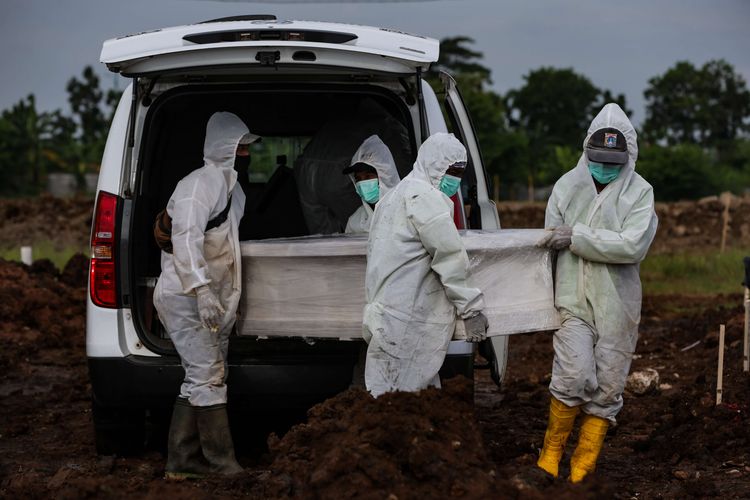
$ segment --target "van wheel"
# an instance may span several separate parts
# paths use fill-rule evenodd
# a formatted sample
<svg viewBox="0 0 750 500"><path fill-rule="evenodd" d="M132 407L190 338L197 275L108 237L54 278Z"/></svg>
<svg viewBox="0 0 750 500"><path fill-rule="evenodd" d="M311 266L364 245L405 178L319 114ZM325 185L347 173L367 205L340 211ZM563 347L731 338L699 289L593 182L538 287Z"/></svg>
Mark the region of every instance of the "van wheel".
<svg viewBox="0 0 750 500"><path fill-rule="evenodd" d="M92 413L94 426L96 450L98 455L116 455L123 456L139 454L144 451L145 437L145 411L141 409L104 407L92 399Z"/></svg>

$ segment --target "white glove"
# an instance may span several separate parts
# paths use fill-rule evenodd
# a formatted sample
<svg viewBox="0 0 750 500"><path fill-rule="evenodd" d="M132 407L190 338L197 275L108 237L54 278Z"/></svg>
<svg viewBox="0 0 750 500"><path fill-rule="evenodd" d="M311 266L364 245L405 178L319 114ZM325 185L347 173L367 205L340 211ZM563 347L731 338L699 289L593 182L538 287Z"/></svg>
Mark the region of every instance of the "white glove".
<svg viewBox="0 0 750 500"><path fill-rule="evenodd" d="M206 285L196 288L197 303L199 316L204 327L209 329L213 332L217 331L225 311L215 293Z"/></svg>
<svg viewBox="0 0 750 500"><path fill-rule="evenodd" d="M466 334L466 342L480 342L486 339L489 324L487 319L483 313L480 312L472 317L464 319L464 326Z"/></svg>
<svg viewBox="0 0 750 500"><path fill-rule="evenodd" d="M561 250L569 247L571 243L572 233L572 227L565 225L558 227L547 229L548 232L537 242L536 246L541 247L549 247L555 250Z"/></svg>

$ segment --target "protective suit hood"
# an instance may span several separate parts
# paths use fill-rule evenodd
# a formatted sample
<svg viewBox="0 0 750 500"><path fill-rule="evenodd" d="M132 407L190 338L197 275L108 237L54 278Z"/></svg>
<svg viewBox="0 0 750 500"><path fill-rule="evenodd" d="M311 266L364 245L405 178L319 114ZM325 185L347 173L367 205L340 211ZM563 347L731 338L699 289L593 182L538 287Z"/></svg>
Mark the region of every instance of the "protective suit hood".
<svg viewBox="0 0 750 500"><path fill-rule="evenodd" d="M457 162L467 162L467 155L465 147L457 140L453 134L439 132L430 136L422 145L419 150L418 155L411 174L409 174L415 178L428 183L435 188L438 189L442 178L449 166Z"/></svg>
<svg viewBox="0 0 750 500"><path fill-rule="evenodd" d="M390 190L397 185L399 181L399 177L394 159L389 149L377 135L372 135L365 140L353 156L350 164L365 163L373 167L377 172L380 188L380 196L381 198ZM350 179L355 183L355 178L353 174L349 174Z"/></svg>
<svg viewBox="0 0 750 500"><path fill-rule="evenodd" d="M637 134L632 124L620 106L615 103L607 103L591 122L586 136L583 142L583 152L578 162L575 170L581 181L594 186L588 167L589 160L586 154L586 147L591 136L598 130L606 128L613 128L619 130L626 138L629 160L622 168L620 175L608 185L619 186L620 190L626 188L629 184L634 170L638 155Z"/></svg>
<svg viewBox="0 0 750 500"><path fill-rule="evenodd" d="M592 121L583 144L584 151L592 135L598 130L606 128L614 128L622 132L626 139L628 149L628 153L630 160L627 164L634 168L638 155L637 134L632 124L620 106L615 103L607 103Z"/></svg>
<svg viewBox="0 0 750 500"><path fill-rule="evenodd" d="M206 165L233 170L237 147L241 140L247 141L253 137L248 128L236 114L226 112L216 112L208 120L204 145L204 161Z"/></svg>

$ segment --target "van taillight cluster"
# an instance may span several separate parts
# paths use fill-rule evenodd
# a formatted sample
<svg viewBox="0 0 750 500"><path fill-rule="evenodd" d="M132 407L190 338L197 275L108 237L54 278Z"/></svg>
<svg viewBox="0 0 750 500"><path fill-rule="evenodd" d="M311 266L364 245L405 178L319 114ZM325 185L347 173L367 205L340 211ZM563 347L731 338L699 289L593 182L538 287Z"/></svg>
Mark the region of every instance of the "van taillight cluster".
<svg viewBox="0 0 750 500"><path fill-rule="evenodd" d="M117 209L119 198L113 194L100 191L97 199L94 217L94 227L91 240L90 292L93 303L101 307L113 308L117 307L115 269L115 242Z"/></svg>

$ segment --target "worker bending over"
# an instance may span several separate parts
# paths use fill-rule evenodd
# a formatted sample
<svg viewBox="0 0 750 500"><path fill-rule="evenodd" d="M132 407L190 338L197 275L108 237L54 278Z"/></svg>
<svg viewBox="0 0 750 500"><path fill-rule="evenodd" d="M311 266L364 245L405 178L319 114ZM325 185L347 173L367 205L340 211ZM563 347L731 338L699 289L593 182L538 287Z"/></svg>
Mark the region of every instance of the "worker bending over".
<svg viewBox="0 0 750 500"><path fill-rule="evenodd" d="M440 386L438 372L443 362L458 319L463 320L469 341L479 341L485 339L488 323L483 313L483 293L468 283L468 256L453 220L454 206L449 197L457 193L466 164L466 149L453 135L437 133L426 140L419 150L413 169L397 186L381 198L374 213L368 242L366 280L366 303L363 322L363 336L368 343L365 368L365 385L375 397L389 391L418 391L429 386Z"/></svg>

